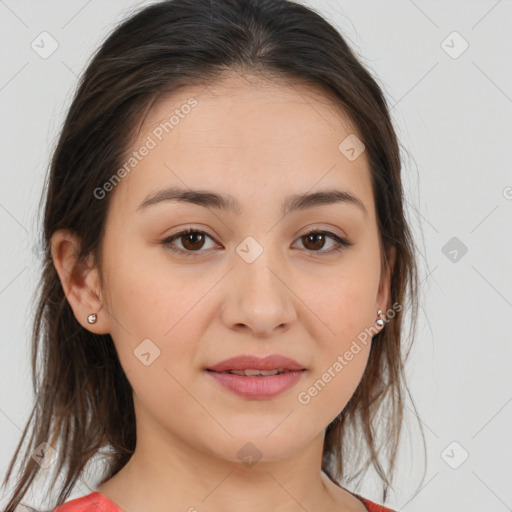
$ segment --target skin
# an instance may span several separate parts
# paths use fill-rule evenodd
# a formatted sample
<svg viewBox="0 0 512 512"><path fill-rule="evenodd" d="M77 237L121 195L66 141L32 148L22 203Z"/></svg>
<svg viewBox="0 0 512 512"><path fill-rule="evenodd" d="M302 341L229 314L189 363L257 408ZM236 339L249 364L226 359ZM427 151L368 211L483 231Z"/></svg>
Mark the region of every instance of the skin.
<svg viewBox="0 0 512 512"><path fill-rule="evenodd" d="M390 275L381 275L378 230L368 162L364 153L351 162L338 150L339 143L356 130L326 96L311 87L229 74L208 87L188 87L154 105L130 151L138 149L153 129L193 96L199 103L112 191L102 255L102 276L91 257L85 265L74 258L79 242L73 234L62 230L52 237L52 255L67 297L78 321L91 332L111 334L123 368L133 388L138 442L133 457L119 473L97 489L126 512L183 510L218 511L364 511L364 505L346 490L331 483L320 468L325 428L343 409L360 382L369 355L371 339L308 405L300 404L296 395L312 386L365 329L376 328L377 309L387 310ZM203 369L239 353L263 356L280 353L302 363L308 369L294 388L268 400L250 400L233 394L215 383ZM232 194L241 204L241 214L177 202L163 202L138 212L137 207L149 194L172 185ZM281 216L280 205L289 195L333 188L349 191L363 202L368 215L349 203L330 204ZM161 242L189 225L212 237L188 246L183 236L172 243L176 249L197 251L190 258L170 252ZM348 238L354 245L329 254L336 241L310 242L302 236L312 227ZM249 265L235 249L249 235L264 249L261 255ZM142 341L148 338L160 349L160 355L147 367L133 353ZM249 441L262 453L260 461L248 468L236 454ZM86 316L97 311L98 322L88 325Z"/></svg>

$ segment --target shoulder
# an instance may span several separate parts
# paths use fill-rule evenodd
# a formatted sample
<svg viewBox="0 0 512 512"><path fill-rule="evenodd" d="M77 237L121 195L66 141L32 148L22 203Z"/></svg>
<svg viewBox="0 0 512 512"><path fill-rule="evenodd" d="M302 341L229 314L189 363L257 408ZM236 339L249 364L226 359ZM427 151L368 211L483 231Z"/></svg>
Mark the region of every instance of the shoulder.
<svg viewBox="0 0 512 512"><path fill-rule="evenodd" d="M122 512L115 504L106 499L103 495L96 491L95 491L85 496L71 500L55 508L52 512L98 512L99 509L102 512Z"/></svg>
<svg viewBox="0 0 512 512"><path fill-rule="evenodd" d="M358 497L364 504L370 512L397 512L391 509L375 503L369 500L362 497Z"/></svg>

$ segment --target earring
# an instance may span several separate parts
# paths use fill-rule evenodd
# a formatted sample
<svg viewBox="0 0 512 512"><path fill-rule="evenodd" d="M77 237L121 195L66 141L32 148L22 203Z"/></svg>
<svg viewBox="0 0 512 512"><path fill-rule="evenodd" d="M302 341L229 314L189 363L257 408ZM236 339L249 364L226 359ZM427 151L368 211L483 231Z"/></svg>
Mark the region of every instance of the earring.
<svg viewBox="0 0 512 512"><path fill-rule="evenodd" d="M88 323L93 324L95 323L97 319L97 315L94 313L90 315L89 315L87 319Z"/></svg>
<svg viewBox="0 0 512 512"><path fill-rule="evenodd" d="M379 317L376 321L377 325L380 327L382 327L384 324L384 322L382 318L381 319L382 314L382 310L379 309L377 313L377 314Z"/></svg>

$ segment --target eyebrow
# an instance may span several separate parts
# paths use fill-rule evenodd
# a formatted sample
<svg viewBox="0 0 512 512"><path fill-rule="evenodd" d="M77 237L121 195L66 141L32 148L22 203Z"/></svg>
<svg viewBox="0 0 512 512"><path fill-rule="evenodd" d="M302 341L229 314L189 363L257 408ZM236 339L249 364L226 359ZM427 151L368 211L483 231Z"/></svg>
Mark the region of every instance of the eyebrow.
<svg viewBox="0 0 512 512"><path fill-rule="evenodd" d="M243 212L240 202L231 195L222 195L213 191L184 189L180 187L171 187L148 195L137 208L137 211L144 210L150 206L169 201L177 201L225 211L239 215ZM339 190L325 190L317 192L291 195L282 203L281 212L283 216L291 212L326 205L343 203L355 206L364 214L366 220L368 213L364 204L360 199L347 191Z"/></svg>

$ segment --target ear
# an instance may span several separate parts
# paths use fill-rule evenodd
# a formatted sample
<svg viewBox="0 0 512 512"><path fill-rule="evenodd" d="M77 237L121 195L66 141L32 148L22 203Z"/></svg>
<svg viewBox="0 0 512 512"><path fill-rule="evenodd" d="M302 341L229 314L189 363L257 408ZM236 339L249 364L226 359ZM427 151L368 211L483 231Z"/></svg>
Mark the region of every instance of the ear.
<svg viewBox="0 0 512 512"><path fill-rule="evenodd" d="M110 332L109 316L106 310L100 311L103 307L102 300L102 291L100 286L99 271L93 264L93 258L91 254L86 260L77 258L80 251L80 241L74 233L68 230L59 230L51 237L51 251L53 262L60 279L66 297L78 322L86 329L96 334L106 334ZM94 313L98 314L95 324L90 324L87 320L88 316Z"/></svg>
<svg viewBox="0 0 512 512"><path fill-rule="evenodd" d="M395 263L396 257L396 249L393 245L389 247L388 254L388 272L381 276L381 281L380 281L376 307L381 310L382 310L384 315L386 315L386 311L391 293L390 291L391 285L391 278Z"/></svg>

